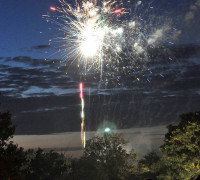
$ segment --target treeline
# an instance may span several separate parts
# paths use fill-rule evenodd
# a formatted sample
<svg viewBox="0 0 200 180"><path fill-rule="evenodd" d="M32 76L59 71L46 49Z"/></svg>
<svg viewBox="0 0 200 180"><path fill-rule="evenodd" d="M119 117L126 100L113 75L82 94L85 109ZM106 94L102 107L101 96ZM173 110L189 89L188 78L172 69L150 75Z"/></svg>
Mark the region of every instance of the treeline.
<svg viewBox="0 0 200 180"><path fill-rule="evenodd" d="M168 132L165 136L164 143L158 150L153 151L146 155L140 160L137 159L137 153L133 150L126 150L126 141L120 136L116 134L105 133L103 137L95 137L87 141L82 157L78 159L68 158L65 154L59 153L53 151L45 152L41 149L35 150L25 150L10 140L14 136L15 128L11 120L11 114L8 112L0 113L0 179L3 180L81 180L132 180L155 179L166 180L187 180L198 179L200 174L200 111L197 112L180 115L181 120L179 124L175 126L171 125L168 126Z"/></svg>

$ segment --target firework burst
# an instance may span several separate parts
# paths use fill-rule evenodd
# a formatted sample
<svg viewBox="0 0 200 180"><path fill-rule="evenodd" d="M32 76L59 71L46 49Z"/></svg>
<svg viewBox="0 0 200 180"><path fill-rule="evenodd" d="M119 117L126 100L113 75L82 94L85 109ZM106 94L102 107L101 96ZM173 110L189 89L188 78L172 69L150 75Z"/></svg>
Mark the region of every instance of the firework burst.
<svg viewBox="0 0 200 180"><path fill-rule="evenodd" d="M63 43L64 58L75 61L77 60L80 64L84 64L84 68L88 71L92 68L100 70L102 75L103 68L103 64L106 64L105 52L111 49L116 52L120 52L122 49L123 28L117 20L122 15L126 13L126 9L120 8L118 3L110 1L86 1L76 2L74 7L62 0L60 0L61 8L50 7L51 10L60 12L62 15L58 17L63 22L61 23L55 22L60 25L60 29L64 32L65 36L61 39Z"/></svg>
<svg viewBox="0 0 200 180"><path fill-rule="evenodd" d="M44 16L58 25L60 30L65 34L57 40L62 44L60 48L63 55L64 62L68 63L67 67L71 66L71 64L77 64L81 76L93 73L95 78L99 75L98 80L107 86L109 86L109 82L114 82L118 85L124 84L126 77L133 77L138 81L140 81L139 73L144 77L147 71L152 73L151 69L146 65L152 57L147 53L157 46L159 42L169 41L170 23L166 21L164 25L151 16L147 16L147 11L142 9L141 1L136 2L134 8L132 8L130 1L127 1L129 8L124 8L124 3L121 1L117 1L107 0L109 1L92 0L76 1L72 6L63 0L60 0L61 7L49 7L53 12L57 11L59 15L51 19L51 16ZM146 77L147 83L150 79Z"/></svg>

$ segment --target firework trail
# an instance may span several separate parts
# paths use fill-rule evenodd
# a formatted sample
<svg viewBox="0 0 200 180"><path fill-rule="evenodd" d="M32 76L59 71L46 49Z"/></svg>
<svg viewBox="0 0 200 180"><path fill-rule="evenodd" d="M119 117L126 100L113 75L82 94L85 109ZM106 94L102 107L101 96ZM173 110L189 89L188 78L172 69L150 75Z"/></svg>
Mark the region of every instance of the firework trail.
<svg viewBox="0 0 200 180"><path fill-rule="evenodd" d="M83 85L82 81L79 85L80 94L81 104L81 120L82 118L81 127L81 139L82 145L85 149L86 142L86 138L85 125L85 119L84 108L84 104L83 89Z"/></svg>

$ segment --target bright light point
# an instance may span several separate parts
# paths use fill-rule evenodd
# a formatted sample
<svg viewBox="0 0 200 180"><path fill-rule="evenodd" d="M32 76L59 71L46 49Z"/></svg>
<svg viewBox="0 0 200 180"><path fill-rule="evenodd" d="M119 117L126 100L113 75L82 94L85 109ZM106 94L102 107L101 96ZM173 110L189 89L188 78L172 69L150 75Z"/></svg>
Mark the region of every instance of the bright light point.
<svg viewBox="0 0 200 180"><path fill-rule="evenodd" d="M107 133L116 133L117 132L117 128L115 124L113 122L107 121L103 121L99 126L97 132L98 136L104 136L106 132Z"/></svg>
<svg viewBox="0 0 200 180"><path fill-rule="evenodd" d="M138 45L138 43L136 43L135 42L134 47L137 47Z"/></svg>
<svg viewBox="0 0 200 180"><path fill-rule="evenodd" d="M91 57L95 55L98 49L98 44L99 43L95 42L95 40L91 37L89 38L84 42L82 44L80 48L81 48L81 51L83 55L87 57Z"/></svg>
<svg viewBox="0 0 200 180"><path fill-rule="evenodd" d="M81 117L83 120L84 116L84 112L81 112Z"/></svg>
<svg viewBox="0 0 200 180"><path fill-rule="evenodd" d="M83 33L83 40L80 47L81 51L82 54L87 57L91 57L95 55L97 53L99 46L100 46L98 42L99 42L98 39L98 35L101 37L101 35L102 34L97 34L91 29L90 28L86 29Z"/></svg>
<svg viewBox="0 0 200 180"><path fill-rule="evenodd" d="M81 101L82 109L84 109L84 102L83 97Z"/></svg>
<svg viewBox="0 0 200 180"><path fill-rule="evenodd" d="M89 11L89 14L91 17L97 15L97 10L95 10L91 11L93 10Z"/></svg>
<svg viewBox="0 0 200 180"><path fill-rule="evenodd" d="M104 132L108 133L109 131L110 133L111 129L107 127L108 128L105 128Z"/></svg>
<svg viewBox="0 0 200 180"><path fill-rule="evenodd" d="M140 2L139 0L137 3L138 6L142 4L141 0Z"/></svg>
<svg viewBox="0 0 200 180"><path fill-rule="evenodd" d="M121 52L121 49L118 45L116 48L117 52Z"/></svg>
<svg viewBox="0 0 200 180"><path fill-rule="evenodd" d="M123 33L123 28L117 28L119 29L112 30L111 33L116 36L124 34Z"/></svg>
<svg viewBox="0 0 200 180"><path fill-rule="evenodd" d="M54 6L50 6L50 10L55 11L56 11L56 8Z"/></svg>
<svg viewBox="0 0 200 180"><path fill-rule="evenodd" d="M123 28L118 28L118 33L121 34L123 33Z"/></svg>
<svg viewBox="0 0 200 180"><path fill-rule="evenodd" d="M131 21L133 22L129 22L129 26L132 28L136 27L135 26L135 21Z"/></svg>

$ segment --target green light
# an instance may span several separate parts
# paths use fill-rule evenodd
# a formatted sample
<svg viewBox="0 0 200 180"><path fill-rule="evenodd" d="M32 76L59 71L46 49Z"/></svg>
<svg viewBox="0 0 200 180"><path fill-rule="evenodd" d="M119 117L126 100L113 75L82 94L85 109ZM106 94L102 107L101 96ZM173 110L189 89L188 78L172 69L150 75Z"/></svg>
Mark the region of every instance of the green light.
<svg viewBox="0 0 200 180"><path fill-rule="evenodd" d="M111 129L107 127L108 128L105 128L104 132L108 133L109 131L110 133Z"/></svg>

